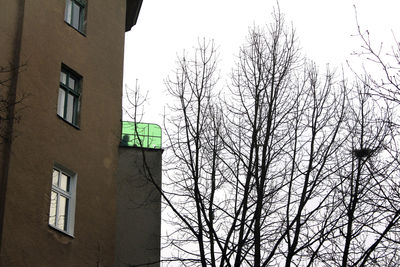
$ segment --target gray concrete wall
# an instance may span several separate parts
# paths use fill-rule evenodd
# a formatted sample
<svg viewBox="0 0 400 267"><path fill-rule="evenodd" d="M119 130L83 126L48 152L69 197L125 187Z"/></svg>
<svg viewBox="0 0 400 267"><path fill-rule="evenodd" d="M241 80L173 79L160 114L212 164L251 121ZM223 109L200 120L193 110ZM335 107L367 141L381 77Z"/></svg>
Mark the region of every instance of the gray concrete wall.
<svg viewBox="0 0 400 267"><path fill-rule="evenodd" d="M159 266L160 254L161 203L160 195L152 182L152 178L159 186L161 183L161 162L162 150L157 150L128 147L119 147L119 162L117 178L117 220L116 243L116 259L115 266L120 267L126 267L136 264L154 263L146 265L154 267ZM144 163L148 164L151 175L146 174L145 170Z"/></svg>

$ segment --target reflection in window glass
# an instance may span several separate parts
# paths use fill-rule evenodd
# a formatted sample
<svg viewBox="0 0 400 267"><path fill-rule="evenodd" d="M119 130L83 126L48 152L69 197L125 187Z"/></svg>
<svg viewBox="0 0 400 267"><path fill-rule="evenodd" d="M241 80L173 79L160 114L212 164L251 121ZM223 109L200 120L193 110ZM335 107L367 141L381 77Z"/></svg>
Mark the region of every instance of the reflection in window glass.
<svg viewBox="0 0 400 267"><path fill-rule="evenodd" d="M72 4L72 19L71 24L74 28L79 29L80 12L80 8L78 4L74 2Z"/></svg>
<svg viewBox="0 0 400 267"><path fill-rule="evenodd" d="M65 17L65 21L69 23L70 25L71 23L72 7L72 3L71 0L67 0L66 3Z"/></svg>
<svg viewBox="0 0 400 267"><path fill-rule="evenodd" d="M53 173L52 184L56 186L58 186L58 182L59 172L58 170L53 169Z"/></svg>
<svg viewBox="0 0 400 267"><path fill-rule="evenodd" d="M74 99L73 95L69 94L68 93L67 106L66 119L67 121L72 123L73 121L73 111L74 103Z"/></svg>
<svg viewBox="0 0 400 267"><path fill-rule="evenodd" d="M64 90L60 88L59 91L58 99L57 114L62 117L64 117L64 106L65 92Z"/></svg>
<svg viewBox="0 0 400 267"><path fill-rule="evenodd" d="M50 212L49 210L49 224L55 226L56 215L57 205L57 192L56 194L53 190L52 192L51 190Z"/></svg>
<svg viewBox="0 0 400 267"><path fill-rule="evenodd" d="M63 230L67 230L67 218L68 204L68 200L67 198L63 196L59 196L58 213L58 217L57 224L58 228L62 229Z"/></svg>
<svg viewBox="0 0 400 267"><path fill-rule="evenodd" d="M71 77L69 77L69 80L68 87L74 90L75 88L75 80Z"/></svg>
<svg viewBox="0 0 400 267"><path fill-rule="evenodd" d="M67 192L69 191L69 180L70 178L66 175L63 173L61 173L60 179L60 183L59 185L60 189L61 189Z"/></svg>
<svg viewBox="0 0 400 267"><path fill-rule="evenodd" d="M64 84L66 84L66 77L67 77L66 73L62 72L61 71L60 78L60 82Z"/></svg>

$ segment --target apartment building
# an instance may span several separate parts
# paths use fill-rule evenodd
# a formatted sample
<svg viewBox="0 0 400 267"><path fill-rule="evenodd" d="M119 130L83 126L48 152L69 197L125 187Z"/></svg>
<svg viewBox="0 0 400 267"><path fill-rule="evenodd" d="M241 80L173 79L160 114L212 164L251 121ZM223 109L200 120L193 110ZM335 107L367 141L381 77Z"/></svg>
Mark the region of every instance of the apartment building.
<svg viewBox="0 0 400 267"><path fill-rule="evenodd" d="M146 178L141 157L146 154L157 181L161 180L161 147L146 148L121 143L121 115L124 36L136 23L141 6L142 0L0 0L0 96L3 104L0 110L0 201L0 266L127 266L153 262L152 266L159 266L160 210L160 198ZM129 205L146 199L150 194L154 200L145 205ZM139 228L143 221L148 222L145 229ZM142 189L136 189L135 184L140 184ZM137 160L129 160L133 154Z"/></svg>

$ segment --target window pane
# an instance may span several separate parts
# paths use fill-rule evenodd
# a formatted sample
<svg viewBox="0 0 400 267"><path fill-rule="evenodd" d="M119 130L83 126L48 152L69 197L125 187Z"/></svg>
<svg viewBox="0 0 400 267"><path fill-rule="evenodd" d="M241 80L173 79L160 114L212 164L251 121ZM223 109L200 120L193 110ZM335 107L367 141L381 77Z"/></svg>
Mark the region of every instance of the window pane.
<svg viewBox="0 0 400 267"><path fill-rule="evenodd" d="M72 4L71 0L67 0L66 2L65 17L65 21L71 24L71 20Z"/></svg>
<svg viewBox="0 0 400 267"><path fill-rule="evenodd" d="M67 77L66 73L62 72L61 71L60 78L60 82L64 84L66 84L66 77Z"/></svg>
<svg viewBox="0 0 400 267"><path fill-rule="evenodd" d="M58 171L54 169L53 168L53 173L52 184L56 186L58 186L59 171Z"/></svg>
<svg viewBox="0 0 400 267"><path fill-rule="evenodd" d="M71 77L69 77L69 80L68 87L74 90L75 88L75 79Z"/></svg>
<svg viewBox="0 0 400 267"><path fill-rule="evenodd" d="M64 117L64 113L65 91L63 89L59 88L58 102L57 113L59 116Z"/></svg>
<svg viewBox="0 0 400 267"><path fill-rule="evenodd" d="M74 124L78 124L79 122L80 107L79 98L75 98L75 111Z"/></svg>
<svg viewBox="0 0 400 267"><path fill-rule="evenodd" d="M71 24L74 28L79 29L79 25L80 11L80 6L73 2L72 5L72 20Z"/></svg>
<svg viewBox="0 0 400 267"><path fill-rule="evenodd" d="M84 33L86 33L86 28L87 20L86 15L85 11L86 12L85 8L81 8L80 24L81 22L80 28L79 30Z"/></svg>
<svg viewBox="0 0 400 267"><path fill-rule="evenodd" d="M67 230L67 225L68 205L68 201L69 201L66 197L59 195L59 201L58 214L57 223L57 227L64 230Z"/></svg>
<svg viewBox="0 0 400 267"><path fill-rule="evenodd" d="M60 178L59 188L67 192L69 192L70 177L69 177L63 173L61 173Z"/></svg>
<svg viewBox="0 0 400 267"><path fill-rule="evenodd" d="M50 209L49 214L49 224L55 226L56 221L56 217L57 201L57 193L56 193L53 191L51 191Z"/></svg>
<svg viewBox="0 0 400 267"><path fill-rule="evenodd" d="M74 98L74 96L73 95L69 94L68 93L67 106L67 113L65 117L66 120L71 123L74 121L72 121L73 115Z"/></svg>

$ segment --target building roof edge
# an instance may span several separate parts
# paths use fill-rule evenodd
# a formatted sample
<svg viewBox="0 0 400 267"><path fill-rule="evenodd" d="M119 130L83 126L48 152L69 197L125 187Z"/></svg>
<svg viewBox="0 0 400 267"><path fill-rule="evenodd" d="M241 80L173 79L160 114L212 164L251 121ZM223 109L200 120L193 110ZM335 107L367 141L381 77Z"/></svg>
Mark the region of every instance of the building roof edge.
<svg viewBox="0 0 400 267"><path fill-rule="evenodd" d="M125 32L126 32L130 31L133 26L137 23L137 20L139 15L143 0L126 0L126 15Z"/></svg>

